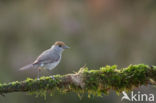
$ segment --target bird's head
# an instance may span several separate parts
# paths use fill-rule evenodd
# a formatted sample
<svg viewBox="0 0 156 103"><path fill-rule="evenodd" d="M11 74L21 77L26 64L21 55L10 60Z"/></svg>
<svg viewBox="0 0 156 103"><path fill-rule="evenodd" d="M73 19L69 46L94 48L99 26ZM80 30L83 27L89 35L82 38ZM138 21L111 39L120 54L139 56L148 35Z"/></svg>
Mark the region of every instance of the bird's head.
<svg viewBox="0 0 156 103"><path fill-rule="evenodd" d="M52 47L59 51L61 51L61 52L65 50L63 49L66 49L71 48L64 43L65 42L60 41L56 41Z"/></svg>

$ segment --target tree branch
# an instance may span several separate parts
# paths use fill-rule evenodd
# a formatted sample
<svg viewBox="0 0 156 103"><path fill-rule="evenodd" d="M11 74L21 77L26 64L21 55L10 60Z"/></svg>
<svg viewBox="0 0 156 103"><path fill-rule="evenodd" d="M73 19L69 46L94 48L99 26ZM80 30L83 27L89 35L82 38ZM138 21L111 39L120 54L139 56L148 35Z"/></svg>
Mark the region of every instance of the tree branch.
<svg viewBox="0 0 156 103"><path fill-rule="evenodd" d="M62 93L71 92L75 92L79 94L84 94L82 93L87 92L89 94L97 95L101 95L103 93L107 93L110 91L108 90L113 90L119 93L123 91L129 91L142 85L153 84L155 84L156 78L156 66L150 66L142 64L138 64L140 65L131 65L126 68L119 69L118 70L116 65L103 67L98 70L89 70L85 67L80 69L79 72L73 74L61 75L54 75L54 80L50 77L41 77L39 80L35 79L27 78L26 80L22 81L18 81L7 83L0 84L0 94L3 95L7 93L18 92L27 92L38 95L42 95L44 96L48 93L53 94L55 91L55 93L59 92Z"/></svg>

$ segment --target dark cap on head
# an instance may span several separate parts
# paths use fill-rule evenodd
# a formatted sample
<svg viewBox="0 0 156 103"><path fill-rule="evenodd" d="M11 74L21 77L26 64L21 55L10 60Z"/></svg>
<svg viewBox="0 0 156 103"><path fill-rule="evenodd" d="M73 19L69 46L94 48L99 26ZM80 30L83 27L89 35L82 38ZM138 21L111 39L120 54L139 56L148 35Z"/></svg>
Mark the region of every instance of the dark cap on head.
<svg viewBox="0 0 156 103"><path fill-rule="evenodd" d="M64 43L65 42L60 41L56 41L54 45L56 45L63 48L64 49L66 49L71 48Z"/></svg>
<svg viewBox="0 0 156 103"><path fill-rule="evenodd" d="M64 42L60 41L56 41L54 45L60 45L64 46L66 44Z"/></svg>

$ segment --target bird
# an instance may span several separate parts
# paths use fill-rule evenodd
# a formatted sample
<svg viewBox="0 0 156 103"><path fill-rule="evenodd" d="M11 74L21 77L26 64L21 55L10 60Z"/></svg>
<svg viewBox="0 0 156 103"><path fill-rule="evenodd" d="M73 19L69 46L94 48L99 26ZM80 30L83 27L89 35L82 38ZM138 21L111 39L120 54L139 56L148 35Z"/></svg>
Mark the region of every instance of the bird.
<svg viewBox="0 0 156 103"><path fill-rule="evenodd" d="M40 76L40 70L42 69L51 70L55 68L60 62L62 57L62 54L64 50L69 48L71 48L64 43L65 42L60 41L56 41L50 48L42 52L33 63L27 65L19 69L21 72L21 70L25 70L33 68L38 70L38 77L37 77L39 80Z"/></svg>

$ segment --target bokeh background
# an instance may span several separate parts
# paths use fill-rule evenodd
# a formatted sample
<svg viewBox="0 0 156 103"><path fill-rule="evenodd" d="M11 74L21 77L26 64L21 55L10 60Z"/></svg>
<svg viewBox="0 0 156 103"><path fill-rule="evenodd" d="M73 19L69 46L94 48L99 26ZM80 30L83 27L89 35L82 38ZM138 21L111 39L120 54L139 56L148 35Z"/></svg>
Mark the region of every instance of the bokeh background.
<svg viewBox="0 0 156 103"><path fill-rule="evenodd" d="M34 61L39 54L44 50L49 48L55 41L60 40L64 42L72 48L65 51L61 62L57 68L50 72L52 74L61 74L72 73L79 70L79 68L85 65L91 69L98 69L103 66L116 64L120 67L124 67L130 64L137 64L144 63L150 65L156 65L156 1L154 0L0 0L0 81L1 83L19 80L23 80L28 77L35 78L37 73L33 70L19 72L18 69L21 67ZM87 98L87 94L80 99L75 93L71 93L64 95L48 96L46 102L43 97L38 98L21 93L15 93L7 94L6 97L0 97L0 103L81 103L121 103L121 96L117 96L113 90L108 96ZM149 87L141 87L143 92L155 93L156 90L152 87L148 86ZM47 75L47 71L43 71L43 75Z"/></svg>

